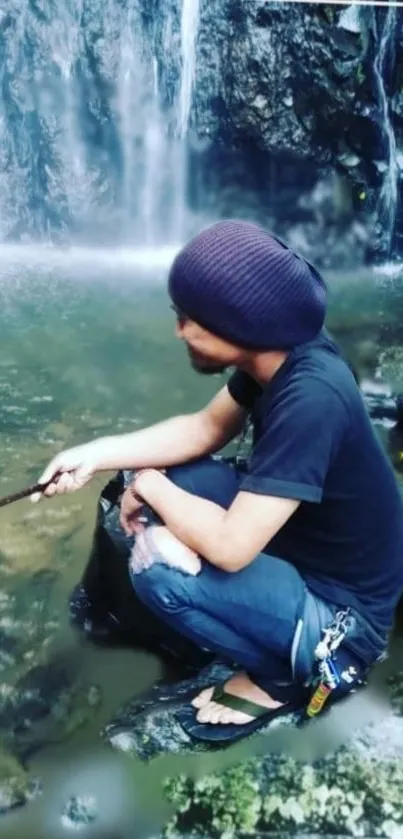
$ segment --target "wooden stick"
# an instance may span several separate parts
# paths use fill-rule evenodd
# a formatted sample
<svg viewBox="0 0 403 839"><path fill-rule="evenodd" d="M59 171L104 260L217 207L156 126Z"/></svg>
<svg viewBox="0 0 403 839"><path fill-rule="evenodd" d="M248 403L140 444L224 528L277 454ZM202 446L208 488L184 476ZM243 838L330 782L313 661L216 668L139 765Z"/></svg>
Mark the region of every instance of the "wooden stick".
<svg viewBox="0 0 403 839"><path fill-rule="evenodd" d="M36 484L26 488L20 491L6 496L0 499L0 508L8 505L14 502L28 497L33 494L38 492L42 493L46 488L50 482L44 484Z"/></svg>

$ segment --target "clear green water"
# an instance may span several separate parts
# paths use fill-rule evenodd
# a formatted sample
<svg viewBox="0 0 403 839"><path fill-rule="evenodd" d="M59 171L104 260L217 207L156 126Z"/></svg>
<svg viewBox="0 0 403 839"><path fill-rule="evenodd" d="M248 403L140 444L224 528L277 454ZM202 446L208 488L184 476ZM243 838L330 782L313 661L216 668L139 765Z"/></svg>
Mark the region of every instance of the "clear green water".
<svg viewBox="0 0 403 839"><path fill-rule="evenodd" d="M0 495L6 494L35 481L52 455L66 447L105 434L125 432L168 416L200 407L221 385L220 379L199 377L190 369L185 352L173 336L174 323L164 291L164 269L134 271L77 265L70 271L64 269L30 269L27 263L5 270L0 281L0 382L1 402ZM0 589L6 589L17 580L23 587L37 569L55 568L60 574L51 603L60 620L53 647L73 656L79 675L102 688L103 703L91 722L70 739L58 745L50 745L32 757L29 768L45 782L43 795L23 810L1 819L0 828L8 838L52 839L69 834L60 824L60 811L70 794L95 794L98 800L99 818L93 827L80 831L80 836L110 839L135 839L155 835L167 816L161 793L161 781L168 774L186 771L202 774L258 750L281 748L310 760L320 750L332 749L349 733L346 721L335 730L325 725L321 734L276 735L273 740L242 745L231 753L183 758L168 756L147 765L112 750L100 742L99 730L123 702L152 685L163 672L160 662L149 654L124 650L99 650L84 642L68 627L66 601L69 592L82 573L90 548L97 499L107 476L98 476L89 488L73 496L46 502L34 507L25 501L0 511ZM376 361L377 347L391 328L398 331L400 317L394 300L372 276L331 277L332 301L329 323L349 355L365 375L372 374ZM366 699L349 721L377 712L377 700Z"/></svg>

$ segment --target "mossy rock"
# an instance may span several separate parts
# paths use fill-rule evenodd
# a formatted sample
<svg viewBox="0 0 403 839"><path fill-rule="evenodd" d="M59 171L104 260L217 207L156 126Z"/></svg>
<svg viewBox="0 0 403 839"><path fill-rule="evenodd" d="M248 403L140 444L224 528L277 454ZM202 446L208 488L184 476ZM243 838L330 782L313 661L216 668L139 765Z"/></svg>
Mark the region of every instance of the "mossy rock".
<svg viewBox="0 0 403 839"><path fill-rule="evenodd" d="M221 775L214 775L195 781L183 776L165 783L166 796L176 809L176 813L165 829L165 836L194 834L199 836L222 837L226 839L250 833L276 834L285 832L290 836L311 833L364 837L369 835L395 839L403 838L403 766L399 759L381 762L362 759L342 749L337 755L313 765L300 765L291 758L274 756L253 760L231 768Z"/></svg>

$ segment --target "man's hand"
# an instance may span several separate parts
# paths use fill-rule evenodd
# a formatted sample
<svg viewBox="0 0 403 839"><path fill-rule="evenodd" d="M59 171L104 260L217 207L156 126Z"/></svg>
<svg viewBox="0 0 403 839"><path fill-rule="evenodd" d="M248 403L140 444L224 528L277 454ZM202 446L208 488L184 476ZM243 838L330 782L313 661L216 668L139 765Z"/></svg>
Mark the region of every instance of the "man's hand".
<svg viewBox="0 0 403 839"><path fill-rule="evenodd" d="M38 484L48 484L43 493L37 493L31 496L31 501L35 503L43 496L50 497L61 494L74 492L84 487L92 478L96 472L102 455L102 445L95 441L90 443L75 447L59 453L49 464L39 479Z"/></svg>
<svg viewBox="0 0 403 839"><path fill-rule="evenodd" d="M134 488L134 481L126 489L121 498L120 519L120 525L126 534L128 536L140 533L144 530L144 523L139 520L143 506L144 508L144 500L137 495Z"/></svg>

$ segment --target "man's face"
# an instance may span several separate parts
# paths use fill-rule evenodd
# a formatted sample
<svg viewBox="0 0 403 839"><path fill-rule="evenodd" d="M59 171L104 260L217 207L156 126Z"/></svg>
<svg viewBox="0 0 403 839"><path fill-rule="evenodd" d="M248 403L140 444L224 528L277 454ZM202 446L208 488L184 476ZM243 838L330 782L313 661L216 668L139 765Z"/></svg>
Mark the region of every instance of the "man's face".
<svg viewBox="0 0 403 839"><path fill-rule="evenodd" d="M202 374L211 375L224 372L229 367L238 364L243 351L228 342L214 335L173 307L177 318L176 331L176 336L185 342L193 369Z"/></svg>

